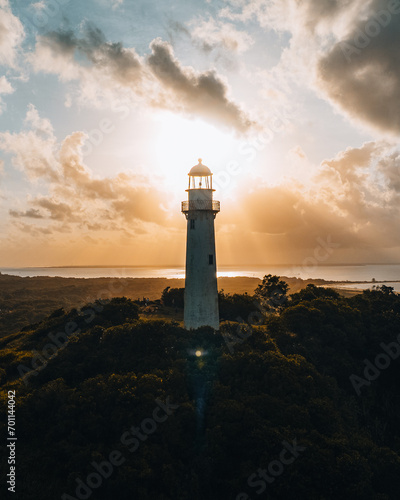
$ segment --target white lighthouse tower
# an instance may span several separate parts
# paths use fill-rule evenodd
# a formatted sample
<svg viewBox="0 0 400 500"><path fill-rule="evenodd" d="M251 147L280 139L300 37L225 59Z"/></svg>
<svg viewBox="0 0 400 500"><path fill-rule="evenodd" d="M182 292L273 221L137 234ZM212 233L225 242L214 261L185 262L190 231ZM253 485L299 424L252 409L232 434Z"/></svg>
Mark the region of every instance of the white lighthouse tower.
<svg viewBox="0 0 400 500"><path fill-rule="evenodd" d="M220 209L220 201L213 201L212 173L208 167L202 164L202 160L198 159L199 163L189 171L188 201L182 202L182 212L186 215L187 223L186 272L185 279L184 312L184 325L186 329L193 329L203 326L210 326L216 330L219 328L218 292L217 285L214 220Z"/></svg>

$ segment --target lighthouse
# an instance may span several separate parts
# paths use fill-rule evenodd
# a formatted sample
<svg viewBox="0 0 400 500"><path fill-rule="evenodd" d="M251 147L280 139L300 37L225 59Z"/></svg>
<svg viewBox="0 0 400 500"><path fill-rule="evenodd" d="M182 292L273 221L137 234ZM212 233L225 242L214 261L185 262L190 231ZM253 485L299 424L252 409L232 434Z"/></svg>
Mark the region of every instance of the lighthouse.
<svg viewBox="0 0 400 500"><path fill-rule="evenodd" d="M184 325L186 329L193 329L203 326L210 326L216 330L219 328L218 291L217 286L215 240L214 220L220 209L220 201L213 201L212 173L208 167L202 164L202 159L198 159L199 163L189 171L188 201L182 202L182 213L186 215L187 223L186 268L185 281L184 308Z"/></svg>

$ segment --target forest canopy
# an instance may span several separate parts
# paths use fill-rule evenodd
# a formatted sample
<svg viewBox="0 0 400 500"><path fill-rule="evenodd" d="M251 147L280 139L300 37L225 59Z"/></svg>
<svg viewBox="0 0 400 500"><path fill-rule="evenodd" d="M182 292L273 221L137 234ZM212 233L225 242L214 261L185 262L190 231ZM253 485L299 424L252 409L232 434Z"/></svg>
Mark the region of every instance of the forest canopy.
<svg viewBox="0 0 400 500"><path fill-rule="evenodd" d="M400 490L399 377L400 297L387 286L346 298L333 289L311 286L290 295L275 277L265 277L285 294L278 307L271 307L268 286L264 287L265 294L220 294L221 328L218 333L206 327L186 332L174 317L174 311L182 305L179 301L166 305L158 301L158 314L171 314L164 319L153 319L146 313L149 307L125 298L95 301L75 310L55 309L46 319L0 339L0 365L2 405L1 425L5 432L7 391L16 390L18 433L18 499L35 500L39 490L43 499L91 497L101 499L243 499L257 498L292 499L397 499ZM182 292L168 292L177 298Z"/></svg>

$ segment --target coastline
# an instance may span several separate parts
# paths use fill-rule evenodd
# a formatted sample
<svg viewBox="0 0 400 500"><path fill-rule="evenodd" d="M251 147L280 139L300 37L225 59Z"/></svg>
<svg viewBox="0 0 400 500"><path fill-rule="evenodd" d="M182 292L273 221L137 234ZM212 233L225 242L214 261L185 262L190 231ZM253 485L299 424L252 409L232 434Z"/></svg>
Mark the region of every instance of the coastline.
<svg viewBox="0 0 400 500"><path fill-rule="evenodd" d="M40 321L62 307L66 311L92 303L99 299L107 299L124 296L133 300L140 300L144 298L154 301L161 298L161 294L166 287L175 288L184 288L184 278L100 278L48 277L44 276L28 277L21 277L13 275L0 274L0 337L17 331L33 323ZM342 295L348 297L363 292L356 286L365 284L376 285L388 283L388 281L372 282L329 281L321 279L310 279L304 280L300 278L280 276L289 284L289 293L295 293L304 288L309 284L334 288ZM218 277L218 289L226 294L253 294L261 280L256 277L239 276L235 277Z"/></svg>

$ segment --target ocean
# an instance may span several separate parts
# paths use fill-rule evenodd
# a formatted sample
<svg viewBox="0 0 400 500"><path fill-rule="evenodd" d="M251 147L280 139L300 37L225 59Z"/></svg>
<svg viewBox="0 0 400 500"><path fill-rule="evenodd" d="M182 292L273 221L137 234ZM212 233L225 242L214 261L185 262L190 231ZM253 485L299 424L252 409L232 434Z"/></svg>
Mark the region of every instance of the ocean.
<svg viewBox="0 0 400 500"><path fill-rule="evenodd" d="M372 287L373 283L363 284L359 282L387 281L386 286L393 286L395 290L400 292L400 264L388 264L386 265L352 265L290 266L219 266L218 271L218 277L235 277L240 276L261 278L267 274L291 277L297 277L303 279L323 279L329 281L352 282L341 286L360 289ZM104 277L137 278L184 278L184 267L126 266L128 267L41 267L19 268L0 268L1 273L24 277L45 276L51 277L98 278Z"/></svg>

